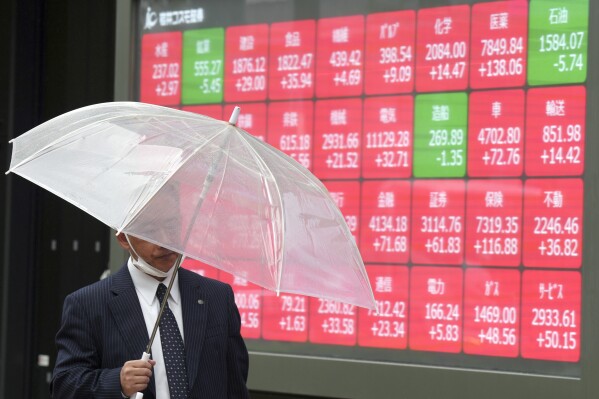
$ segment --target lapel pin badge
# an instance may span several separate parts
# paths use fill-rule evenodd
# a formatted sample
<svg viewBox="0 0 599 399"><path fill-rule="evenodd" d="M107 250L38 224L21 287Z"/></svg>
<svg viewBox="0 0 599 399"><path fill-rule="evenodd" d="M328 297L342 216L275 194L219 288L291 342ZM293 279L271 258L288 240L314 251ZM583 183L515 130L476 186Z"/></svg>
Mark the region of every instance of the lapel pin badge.
<svg viewBox="0 0 599 399"><path fill-rule="evenodd" d="M203 305L204 304L204 300L202 299L198 299L198 304Z"/></svg>

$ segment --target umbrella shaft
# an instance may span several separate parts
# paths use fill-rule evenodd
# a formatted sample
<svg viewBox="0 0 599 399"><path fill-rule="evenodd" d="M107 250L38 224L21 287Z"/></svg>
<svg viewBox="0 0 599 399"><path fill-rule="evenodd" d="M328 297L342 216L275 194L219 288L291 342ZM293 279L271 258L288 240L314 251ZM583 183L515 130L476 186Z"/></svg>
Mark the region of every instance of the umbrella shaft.
<svg viewBox="0 0 599 399"><path fill-rule="evenodd" d="M212 184L214 178L216 166L222 156L222 152L221 152L217 161L212 163L206 178L204 184L198 203L194 211L191 222L189 225L184 242L187 243L191 233L194 224L206 195L209 188ZM151 347L155 338L163 312L168 300L164 300L160 308L148 345L146 349L146 353L151 353ZM165 298L168 298L174 281L181 264L183 257L181 253L177 258L174 266L175 268L165 294Z"/></svg>

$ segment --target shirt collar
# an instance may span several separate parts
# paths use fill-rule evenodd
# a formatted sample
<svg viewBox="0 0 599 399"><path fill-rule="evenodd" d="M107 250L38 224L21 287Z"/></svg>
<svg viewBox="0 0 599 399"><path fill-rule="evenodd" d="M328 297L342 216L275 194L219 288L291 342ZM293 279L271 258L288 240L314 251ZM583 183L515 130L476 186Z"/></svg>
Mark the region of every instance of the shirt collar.
<svg viewBox="0 0 599 399"><path fill-rule="evenodd" d="M145 302L149 305L153 304L154 300L159 301L156 297L156 292L159 284L164 283L167 288L175 268L174 267L169 270L165 279L161 282L157 280L153 277L144 273L135 267L132 262L130 257L128 260L127 265L135 287ZM170 293L170 298L176 304L180 304L180 294L178 280L178 273L176 274Z"/></svg>

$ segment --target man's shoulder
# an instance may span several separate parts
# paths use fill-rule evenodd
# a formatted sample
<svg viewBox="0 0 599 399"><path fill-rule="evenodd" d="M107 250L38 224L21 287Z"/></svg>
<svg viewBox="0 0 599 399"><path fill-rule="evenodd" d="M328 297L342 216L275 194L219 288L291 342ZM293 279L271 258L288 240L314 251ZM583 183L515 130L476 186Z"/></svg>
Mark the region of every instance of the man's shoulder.
<svg viewBox="0 0 599 399"><path fill-rule="evenodd" d="M103 295L107 295L111 289L114 285L116 281L122 281L126 276L126 267L119 269L116 273L112 274L107 277L92 283L88 285L78 289L69 295L78 298L93 297L97 297Z"/></svg>

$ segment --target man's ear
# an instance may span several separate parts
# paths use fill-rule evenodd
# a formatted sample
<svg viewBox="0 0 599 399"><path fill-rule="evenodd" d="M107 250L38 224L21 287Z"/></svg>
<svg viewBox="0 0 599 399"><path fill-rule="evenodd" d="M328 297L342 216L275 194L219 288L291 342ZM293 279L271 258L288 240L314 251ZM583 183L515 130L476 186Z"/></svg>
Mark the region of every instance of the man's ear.
<svg viewBox="0 0 599 399"><path fill-rule="evenodd" d="M116 237L119 244L122 248L128 251L130 250L130 247L129 243L126 238L124 233L120 232L122 233L117 234Z"/></svg>

